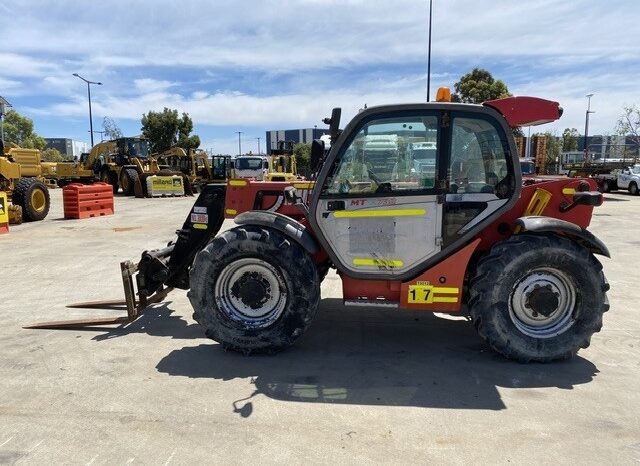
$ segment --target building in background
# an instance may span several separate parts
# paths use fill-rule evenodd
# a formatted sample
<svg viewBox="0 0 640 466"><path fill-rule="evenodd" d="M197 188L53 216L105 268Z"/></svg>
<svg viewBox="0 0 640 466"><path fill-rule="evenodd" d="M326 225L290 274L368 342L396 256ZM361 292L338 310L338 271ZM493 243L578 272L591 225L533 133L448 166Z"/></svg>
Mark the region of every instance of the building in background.
<svg viewBox="0 0 640 466"><path fill-rule="evenodd" d="M307 128L306 129L276 130L266 131L266 150L267 154L271 154L271 150L277 150L279 141L293 141L294 144L301 143L306 143L310 144L314 139L320 139L321 136L329 134L329 128Z"/></svg>
<svg viewBox="0 0 640 466"><path fill-rule="evenodd" d="M89 152L90 148L87 143L66 138L45 138L46 144L46 148L52 148L58 150L63 156L70 157L79 157L83 153Z"/></svg>

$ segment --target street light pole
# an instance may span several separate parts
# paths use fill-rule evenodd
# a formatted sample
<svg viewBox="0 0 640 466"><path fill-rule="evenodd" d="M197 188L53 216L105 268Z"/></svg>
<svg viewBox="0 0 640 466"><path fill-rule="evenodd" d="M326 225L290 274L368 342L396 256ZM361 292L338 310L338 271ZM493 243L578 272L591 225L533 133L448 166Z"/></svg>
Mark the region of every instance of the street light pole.
<svg viewBox="0 0 640 466"><path fill-rule="evenodd" d="M240 156L242 155L241 146L241 134L244 132L240 131L236 131L236 132L238 135L238 144L239 150L238 155Z"/></svg>
<svg viewBox="0 0 640 466"><path fill-rule="evenodd" d="M258 155L262 154L261 153L260 148L260 139L261 139L260 137L256 137L257 141L258 149Z"/></svg>
<svg viewBox="0 0 640 466"><path fill-rule="evenodd" d="M77 73L73 73L73 76L77 77L83 81L87 84L88 97L89 109L90 131L91 146L93 147L94 143L93 135L92 116L91 95L90 88L90 84L101 85L103 84L100 82L96 82L90 81L84 78Z"/></svg>
<svg viewBox="0 0 640 466"><path fill-rule="evenodd" d="M430 81L431 59L431 48L432 26L432 0L429 0L429 22L428 45L428 58L427 81L427 102L431 101L430 100Z"/></svg>
<svg viewBox="0 0 640 466"><path fill-rule="evenodd" d="M595 94L591 93L586 95L588 100L588 104L586 112L585 124L584 145L584 158L585 162L589 162L588 155L588 137L589 117L589 113L596 113L590 110L590 103L591 97Z"/></svg>

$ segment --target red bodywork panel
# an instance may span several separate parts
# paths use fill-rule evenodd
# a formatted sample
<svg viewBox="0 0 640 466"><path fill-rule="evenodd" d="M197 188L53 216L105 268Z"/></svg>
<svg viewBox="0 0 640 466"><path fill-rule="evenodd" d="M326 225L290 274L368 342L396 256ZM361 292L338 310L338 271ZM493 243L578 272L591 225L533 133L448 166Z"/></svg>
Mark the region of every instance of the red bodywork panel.
<svg viewBox="0 0 640 466"><path fill-rule="evenodd" d="M510 127L538 125L551 122L559 119L562 114L562 109L557 102L534 97L518 96L488 101L484 102L483 105L494 109L503 115Z"/></svg>

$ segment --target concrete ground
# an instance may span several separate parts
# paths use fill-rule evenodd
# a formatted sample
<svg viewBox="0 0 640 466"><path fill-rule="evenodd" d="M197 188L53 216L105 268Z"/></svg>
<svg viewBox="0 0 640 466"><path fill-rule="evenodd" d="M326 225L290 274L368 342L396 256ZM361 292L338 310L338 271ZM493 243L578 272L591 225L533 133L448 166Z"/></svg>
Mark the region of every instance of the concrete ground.
<svg viewBox="0 0 640 466"><path fill-rule="evenodd" d="M420 313L346 308L340 303L340 281L332 272L324 282L320 315L297 347L277 355L248 357L222 351L219 345L207 339L193 319L185 291L175 291L169 299L126 328L79 331L25 330L21 326L38 321L104 315L106 311L67 309L65 303L121 297L118 262L139 257L141 251L161 246L171 239L192 205L193 199L116 199L116 215L84 220L62 221L61 190L52 191L52 209L46 221L12 227L10 234L0 236L1 289L0 311L0 463L65 464L329 463L464 464L476 463L627 464L640 463L640 326L638 322L640 241L637 235L640 199L623 193L607 196L608 202L596 210L591 230L609 246L613 259L602 259L611 286L610 305L602 331L593 338L591 347L565 363L523 365L507 361L490 351L467 321Z"/></svg>

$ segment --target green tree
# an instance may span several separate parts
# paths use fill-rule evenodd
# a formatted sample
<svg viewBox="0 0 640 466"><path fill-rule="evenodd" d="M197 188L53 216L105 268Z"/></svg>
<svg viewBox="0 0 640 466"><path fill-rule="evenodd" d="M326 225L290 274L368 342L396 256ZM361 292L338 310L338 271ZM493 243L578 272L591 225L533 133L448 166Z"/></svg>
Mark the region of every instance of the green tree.
<svg viewBox="0 0 640 466"><path fill-rule="evenodd" d="M452 102L471 103L479 104L486 101L512 96L503 80L496 80L489 71L476 67L470 72L462 76L454 85L455 92L452 95ZM514 137L524 137L524 133L520 127L512 128Z"/></svg>
<svg viewBox="0 0 640 466"><path fill-rule="evenodd" d="M34 132L33 120L21 115L17 112L13 110L9 110L5 115L3 124L5 141L14 143L23 148L44 149L46 145L46 140Z"/></svg>
<svg viewBox="0 0 640 466"><path fill-rule="evenodd" d="M69 158L64 156L61 152L54 148L47 148L41 151L41 160L47 162L61 162L70 160Z"/></svg>
<svg viewBox="0 0 640 466"><path fill-rule="evenodd" d="M556 159L559 163L560 159L560 155L562 148L562 139L558 138L556 134L549 131L542 134L546 138L545 142L546 146L545 169L544 170L546 174L554 174L556 170Z"/></svg>
<svg viewBox="0 0 640 466"><path fill-rule="evenodd" d="M562 138L562 152L568 152L577 151L579 134L577 128L567 128L563 131Z"/></svg>
<svg viewBox="0 0 640 466"><path fill-rule="evenodd" d="M473 103L479 104L485 101L511 96L504 81L497 80L486 70L476 67L470 72L462 76L454 85L455 92L452 96L452 102Z"/></svg>
<svg viewBox="0 0 640 466"><path fill-rule="evenodd" d="M635 149L637 154L640 155L640 106L634 104L634 105L623 107L623 111L616 124L615 130L618 135L629 137L636 145Z"/></svg>
<svg viewBox="0 0 640 466"><path fill-rule="evenodd" d="M296 158L297 169L299 173L305 176L309 176L311 171L310 165L311 151L311 144L301 143L297 143L293 149L293 153Z"/></svg>
<svg viewBox="0 0 640 466"><path fill-rule="evenodd" d="M102 126L103 126L104 135L105 139L110 140L117 139L123 137L123 133L117 125L114 120L108 117L104 117Z"/></svg>
<svg viewBox="0 0 640 466"><path fill-rule="evenodd" d="M193 123L189 115L183 112L180 118L177 110L173 110L165 107L162 112L156 112L150 111L142 116L141 122L142 128L142 135L149 140L152 152L161 152L175 146L181 147L186 150L198 148L200 144L200 138L196 135L191 135L193 128Z"/></svg>

